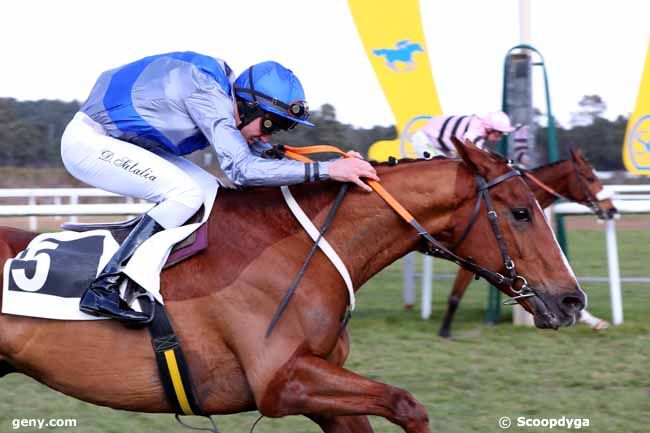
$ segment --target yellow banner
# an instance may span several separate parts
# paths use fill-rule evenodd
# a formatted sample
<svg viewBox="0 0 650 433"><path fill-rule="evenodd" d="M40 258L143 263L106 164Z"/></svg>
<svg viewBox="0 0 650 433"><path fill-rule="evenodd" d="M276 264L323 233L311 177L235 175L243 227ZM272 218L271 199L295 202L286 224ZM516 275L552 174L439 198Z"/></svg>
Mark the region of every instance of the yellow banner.
<svg viewBox="0 0 650 433"><path fill-rule="evenodd" d="M626 169L632 173L644 175L650 175L650 43L649 41L648 49L639 92L636 103L635 109L628 122L625 139L623 145L623 158Z"/></svg>
<svg viewBox="0 0 650 433"><path fill-rule="evenodd" d="M442 113L429 61L421 20L418 0L349 0L349 6L365 50L395 117L398 134L415 118L422 115L437 115ZM390 156L400 157L400 144L398 140L376 142L369 150L369 158L377 160L386 160Z"/></svg>

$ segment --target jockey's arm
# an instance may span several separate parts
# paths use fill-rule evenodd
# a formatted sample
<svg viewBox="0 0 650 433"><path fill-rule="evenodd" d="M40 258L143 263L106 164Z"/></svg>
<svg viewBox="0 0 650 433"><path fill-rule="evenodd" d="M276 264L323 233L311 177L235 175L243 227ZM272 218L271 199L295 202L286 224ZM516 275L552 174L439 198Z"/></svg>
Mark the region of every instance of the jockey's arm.
<svg viewBox="0 0 650 433"><path fill-rule="evenodd" d="M279 160L261 158L258 154L259 150L255 144L253 150L236 127L235 122L233 102L230 96L224 93L218 86L208 88L198 89L185 99L185 104L188 111L193 120L212 145L216 153L221 171L217 176L223 186L231 188L255 186L280 186L325 179L329 178L329 162L318 162L306 163L285 159Z"/></svg>

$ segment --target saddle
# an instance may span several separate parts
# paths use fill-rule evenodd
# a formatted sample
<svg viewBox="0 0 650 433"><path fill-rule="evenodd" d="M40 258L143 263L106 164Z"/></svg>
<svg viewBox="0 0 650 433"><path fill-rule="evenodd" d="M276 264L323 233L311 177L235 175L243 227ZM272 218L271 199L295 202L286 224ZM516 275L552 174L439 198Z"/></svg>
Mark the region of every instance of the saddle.
<svg viewBox="0 0 650 433"><path fill-rule="evenodd" d="M168 268L194 255L208 247L208 241L207 224L204 224L189 236L174 246L163 268L164 269ZM84 232L94 230L108 230L120 245L143 216L138 216L129 220L113 223L65 223L61 225L61 229L77 232ZM190 224L201 221L204 210L202 207L198 212L185 223Z"/></svg>

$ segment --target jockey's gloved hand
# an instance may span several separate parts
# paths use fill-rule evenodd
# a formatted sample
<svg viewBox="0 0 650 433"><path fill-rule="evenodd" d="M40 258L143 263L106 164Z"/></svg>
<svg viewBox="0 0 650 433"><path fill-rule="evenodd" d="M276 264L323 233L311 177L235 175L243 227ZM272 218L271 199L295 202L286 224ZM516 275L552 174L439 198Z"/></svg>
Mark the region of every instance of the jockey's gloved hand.
<svg viewBox="0 0 650 433"><path fill-rule="evenodd" d="M368 162L357 157L352 158L344 158L333 161L329 166L328 172L331 179L342 182L351 182L357 185L366 191L370 192L373 190L360 179L363 178L379 181L375 168Z"/></svg>
<svg viewBox="0 0 650 433"><path fill-rule="evenodd" d="M284 149L282 145L274 145L272 148L267 150L262 153L262 158L269 159L283 159L284 157Z"/></svg>

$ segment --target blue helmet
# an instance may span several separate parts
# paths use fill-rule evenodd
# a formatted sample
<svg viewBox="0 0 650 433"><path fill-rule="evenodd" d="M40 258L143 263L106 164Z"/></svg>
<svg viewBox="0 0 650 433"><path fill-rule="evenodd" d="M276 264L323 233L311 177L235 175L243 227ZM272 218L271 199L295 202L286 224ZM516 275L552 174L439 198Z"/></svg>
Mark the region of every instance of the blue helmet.
<svg viewBox="0 0 650 433"><path fill-rule="evenodd" d="M240 74L235 82L234 90L237 97L246 101L249 106L253 105L265 111L279 115L290 121L313 127L312 123L308 122L309 111L302 85L292 71L273 61L267 61L253 65Z"/></svg>

